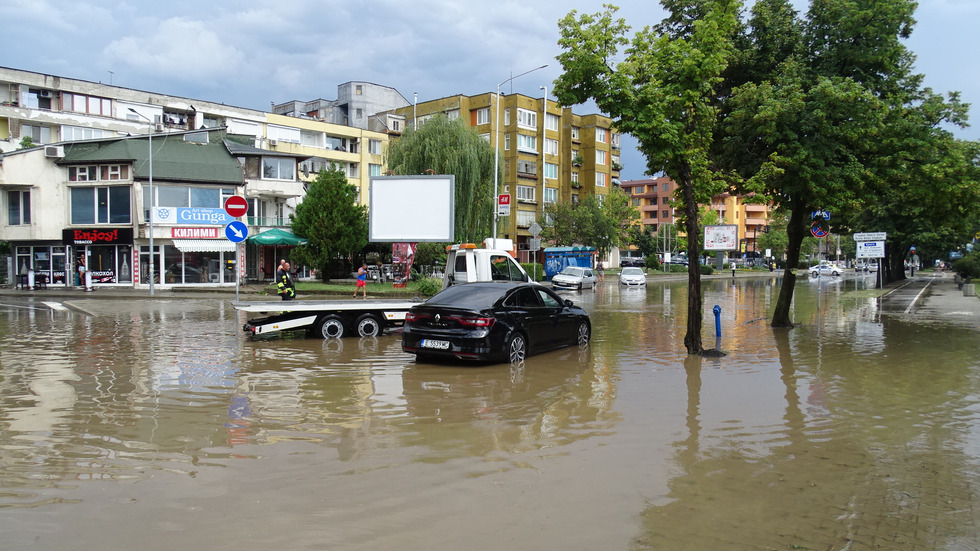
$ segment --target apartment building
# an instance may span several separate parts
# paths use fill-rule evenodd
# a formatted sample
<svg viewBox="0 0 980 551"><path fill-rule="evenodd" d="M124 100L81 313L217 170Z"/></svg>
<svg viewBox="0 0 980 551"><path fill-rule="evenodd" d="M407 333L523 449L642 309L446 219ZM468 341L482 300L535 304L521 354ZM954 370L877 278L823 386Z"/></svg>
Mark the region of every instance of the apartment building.
<svg viewBox="0 0 980 551"><path fill-rule="evenodd" d="M289 217L304 194L303 182L312 180L320 169L333 163L342 167L351 183L358 188L362 204L368 202L370 176L382 173L383 154L390 136L405 122L394 114L381 117L366 111L407 105L403 97L387 87L354 82L341 85L335 107L339 113L353 112L354 117L335 115L319 117L321 113L284 110L286 115L225 105L221 103L180 97L9 68L0 67L0 156L27 146L45 146L42 151L72 151L71 143L151 135L155 145L166 143L168 136L182 141L186 132L197 129L221 129L229 136L238 136L239 148L250 148L247 155L263 171L260 184L244 186L249 206L247 221L252 236L273 229L288 229ZM40 186L55 185L68 181L66 174L52 174L54 183L15 181L0 176L0 211L8 214L0 220L0 239L26 248L24 258L34 259L33 248L23 229L38 224L40 207L36 193ZM239 264L243 276L258 279L275 272L268 269L282 250L247 243L247 259ZM134 204L149 204L141 186L132 186ZM364 122L364 128L328 122L340 119ZM134 225L147 223L137 209L133 209ZM44 206L69 210L69 204L48 205ZM153 162L155 168L164 160L158 156ZM134 284L146 284L136 276ZM283 185L269 185L274 179Z"/></svg>
<svg viewBox="0 0 980 551"><path fill-rule="evenodd" d="M498 195L506 194L511 196L511 214L499 219L497 237L514 240L521 261L529 261L530 229L535 222L544 222L544 209L548 204L560 202L574 203L588 195L596 195L601 201L618 182L621 167L620 134L612 128L611 118L596 114L580 115L549 100L516 94L498 96L492 92L473 96L455 95L394 110L410 127L423 124L438 113L453 119L462 119L497 149L502 168L502 177L498 182Z"/></svg>
<svg viewBox="0 0 980 551"><path fill-rule="evenodd" d="M740 257L757 257L760 250L756 241L768 228L770 224L771 205L751 202L747 196L726 193L714 196L711 201L710 209L718 214L718 224L738 225L739 248L737 252ZM654 178L623 181L620 186L630 195L632 205L639 211L639 222L656 234L661 225L677 223L676 210L671 206L678 186L671 178L663 176Z"/></svg>

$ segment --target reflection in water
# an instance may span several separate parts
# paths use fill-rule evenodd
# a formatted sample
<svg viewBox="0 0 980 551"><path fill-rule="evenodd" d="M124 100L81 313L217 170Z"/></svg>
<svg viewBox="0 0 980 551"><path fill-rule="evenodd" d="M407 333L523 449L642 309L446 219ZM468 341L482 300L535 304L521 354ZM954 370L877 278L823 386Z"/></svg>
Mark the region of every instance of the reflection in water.
<svg viewBox="0 0 980 551"><path fill-rule="evenodd" d="M976 548L977 540L972 502L978 469L978 357L975 331L885 313L860 277L801 281L793 308L796 329L771 329L767 321L778 294L778 277L705 281L705 344L715 342L712 306L721 307L723 358L690 357L684 352L686 282L563 293L592 313L593 344L530 357L523 366L422 364L401 351L399 335L326 341L295 335L252 341L240 334L242 318L223 301L79 301L91 315L40 308L28 301L0 306L0 509L6 548L202 548L208 546L321 548L326 540L339 549L429 548L716 549Z"/></svg>

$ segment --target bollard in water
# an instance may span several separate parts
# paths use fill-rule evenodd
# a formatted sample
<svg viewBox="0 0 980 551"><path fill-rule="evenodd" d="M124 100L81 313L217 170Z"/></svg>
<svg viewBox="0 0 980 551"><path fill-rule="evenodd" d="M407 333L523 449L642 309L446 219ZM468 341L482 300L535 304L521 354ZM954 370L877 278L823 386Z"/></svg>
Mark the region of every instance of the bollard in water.
<svg viewBox="0 0 980 551"><path fill-rule="evenodd" d="M721 308L718 304L713 307L713 312L715 317L716 337L721 337L721 321L720 323Z"/></svg>

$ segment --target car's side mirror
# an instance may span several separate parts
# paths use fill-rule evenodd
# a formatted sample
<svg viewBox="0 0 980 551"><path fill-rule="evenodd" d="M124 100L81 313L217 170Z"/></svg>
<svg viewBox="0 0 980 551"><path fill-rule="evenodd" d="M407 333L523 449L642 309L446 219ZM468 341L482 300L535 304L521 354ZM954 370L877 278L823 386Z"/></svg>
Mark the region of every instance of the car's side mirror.
<svg viewBox="0 0 980 551"><path fill-rule="evenodd" d="M575 306L574 305L573 301L569 299L565 299L564 302L564 306L569 307Z"/></svg>

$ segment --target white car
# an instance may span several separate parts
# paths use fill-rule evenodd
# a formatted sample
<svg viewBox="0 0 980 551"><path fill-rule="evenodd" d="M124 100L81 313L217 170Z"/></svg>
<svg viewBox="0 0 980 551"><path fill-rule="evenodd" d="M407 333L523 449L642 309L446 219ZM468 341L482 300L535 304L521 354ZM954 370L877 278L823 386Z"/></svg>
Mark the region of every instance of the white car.
<svg viewBox="0 0 980 551"><path fill-rule="evenodd" d="M590 288L594 289L597 281L597 277L591 268L578 266L566 266L560 273L555 275L552 279L552 287L560 289L576 289L581 290L585 288Z"/></svg>
<svg viewBox="0 0 980 551"><path fill-rule="evenodd" d="M809 271L811 277L815 277L822 275L826 275L839 276L844 270L835 264L829 263L824 263L816 266L812 266Z"/></svg>
<svg viewBox="0 0 980 551"><path fill-rule="evenodd" d="M621 285L632 286L646 286L646 276L642 269L637 267L627 267L622 269L619 276L619 282Z"/></svg>

